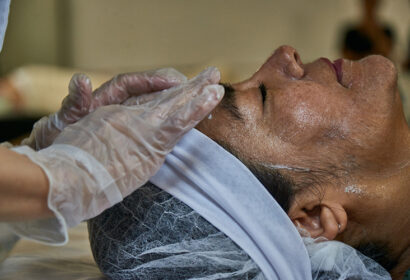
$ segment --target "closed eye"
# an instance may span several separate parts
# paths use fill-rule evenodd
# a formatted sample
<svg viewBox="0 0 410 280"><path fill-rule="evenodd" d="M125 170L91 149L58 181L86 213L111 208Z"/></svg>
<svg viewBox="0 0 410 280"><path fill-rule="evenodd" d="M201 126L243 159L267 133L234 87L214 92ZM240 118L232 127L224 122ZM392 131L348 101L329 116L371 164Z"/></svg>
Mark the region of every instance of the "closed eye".
<svg viewBox="0 0 410 280"><path fill-rule="evenodd" d="M262 83L259 84L259 89L261 93L262 97L262 102L264 105L266 98L266 96L267 94L265 85Z"/></svg>

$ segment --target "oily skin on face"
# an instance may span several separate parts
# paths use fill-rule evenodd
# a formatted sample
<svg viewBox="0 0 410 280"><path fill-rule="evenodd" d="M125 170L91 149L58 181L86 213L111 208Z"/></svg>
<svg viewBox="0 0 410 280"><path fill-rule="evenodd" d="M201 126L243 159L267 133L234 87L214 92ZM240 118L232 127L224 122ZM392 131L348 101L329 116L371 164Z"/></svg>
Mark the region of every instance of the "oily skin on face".
<svg viewBox="0 0 410 280"><path fill-rule="evenodd" d="M409 128L405 120L397 87L397 72L392 63L382 56L370 56L358 61L339 60L333 63L323 58L304 65L295 49L289 46L281 46L273 54L251 78L240 83L233 84L234 98L230 98L240 113L241 119L236 118L226 106L220 105L212 113L212 118L203 120L196 128L201 131L239 157L242 161L256 163L278 169L297 184L306 180L295 169L320 174L336 173L318 187L325 193L299 192L287 215L294 221L314 220L306 210L310 206L320 205L323 213L330 218L320 222L324 228L314 228L311 233L316 231L331 239L337 239L355 247L363 239L385 241L395 259L400 263L392 274L399 279L407 268L410 260L408 225L406 219L408 208L410 157L410 137ZM360 193L351 193L352 186L360 186Z"/></svg>
<svg viewBox="0 0 410 280"><path fill-rule="evenodd" d="M259 163L306 169L323 169L327 166L336 166L345 171L351 171L358 166L366 166L366 172L386 166L391 166L391 161L395 160L406 137L401 136L409 132L403 114L397 87L397 74L392 62L381 56L370 56L359 61L342 61L339 74L327 59L319 59L307 64L302 63L295 49L288 46L281 46L274 53L251 78L243 82L232 85L235 90L235 104L238 108L243 120L235 120L228 111L220 106L213 111L211 119L207 119L200 123L197 128L215 140L226 145L242 158ZM264 103L260 88L261 83L266 88L266 94Z"/></svg>

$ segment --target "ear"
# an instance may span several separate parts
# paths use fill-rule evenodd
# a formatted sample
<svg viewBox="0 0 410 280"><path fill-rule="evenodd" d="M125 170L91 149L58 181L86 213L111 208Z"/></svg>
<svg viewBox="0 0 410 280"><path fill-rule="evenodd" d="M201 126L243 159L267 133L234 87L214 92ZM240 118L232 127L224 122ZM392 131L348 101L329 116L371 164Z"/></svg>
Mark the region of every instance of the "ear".
<svg viewBox="0 0 410 280"><path fill-rule="evenodd" d="M320 201L316 200L296 203L292 206L288 213L295 226L302 228L309 232L311 237L314 238L321 236L331 240L335 239L337 235L341 233L345 230L348 220L346 211L342 204L334 201Z"/></svg>

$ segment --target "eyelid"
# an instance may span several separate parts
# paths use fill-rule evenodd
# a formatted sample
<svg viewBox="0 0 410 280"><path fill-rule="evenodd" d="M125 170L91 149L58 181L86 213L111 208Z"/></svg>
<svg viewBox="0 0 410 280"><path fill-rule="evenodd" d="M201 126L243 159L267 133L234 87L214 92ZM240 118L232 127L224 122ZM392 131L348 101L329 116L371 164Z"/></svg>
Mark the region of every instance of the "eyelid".
<svg viewBox="0 0 410 280"><path fill-rule="evenodd" d="M266 96L267 94L265 85L261 82L259 84L259 89L261 93L262 97L262 104L264 104L266 99Z"/></svg>

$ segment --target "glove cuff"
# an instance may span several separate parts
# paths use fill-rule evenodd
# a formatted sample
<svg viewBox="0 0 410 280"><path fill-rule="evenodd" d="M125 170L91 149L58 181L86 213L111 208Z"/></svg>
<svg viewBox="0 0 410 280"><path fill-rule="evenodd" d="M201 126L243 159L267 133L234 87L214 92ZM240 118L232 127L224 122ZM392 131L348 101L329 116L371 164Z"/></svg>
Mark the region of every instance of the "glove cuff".
<svg viewBox="0 0 410 280"><path fill-rule="evenodd" d="M45 173L49 182L48 205L49 209L54 213L55 217L51 219L46 219L22 223L14 223L13 229L20 235L42 242L50 244L64 244L68 241L67 228L75 226L82 221L93 217L99 214L106 209L122 200L122 196L117 186L115 181L104 167L90 154L76 147L70 145L56 144L37 152L26 146L13 148L14 151L27 156L35 163L41 167Z"/></svg>
<svg viewBox="0 0 410 280"><path fill-rule="evenodd" d="M74 146L63 144L53 144L53 145L43 150L39 151L40 154L51 155L70 159L70 163L75 165L81 173L87 175L89 183L82 186L70 186L77 191L79 191L81 187L85 189L82 193L93 196L88 206L83 210L88 210L82 214L83 218L82 220L77 220L70 218L67 219L67 224L71 227L76 225L83 220L95 217L108 207L101 208L103 205L98 206L99 202L98 197L105 197L105 201L111 206L123 200L123 197L118 188L117 184L113 178L103 165L90 154L83 150ZM70 209L68 209L64 206L66 197L60 197L60 188L56 187L57 188L50 188L50 192L49 196L53 201L57 205L61 204L60 211L62 211L64 216L75 217L75 215L64 215L65 211L68 214L72 214ZM70 176L75 176L75 174L66 173ZM73 205L75 205L77 201L73 201ZM80 197L75 198L80 199Z"/></svg>
<svg viewBox="0 0 410 280"><path fill-rule="evenodd" d="M48 206L55 216L51 218L34 220L30 221L9 223L10 228L17 234L26 238L50 245L65 245L68 241L67 223L62 214L55 208L50 206L50 192L48 198ZM11 149L13 151L26 156L31 160L42 168L50 183L50 176L48 170L38 158L38 154L28 146L20 146Z"/></svg>

